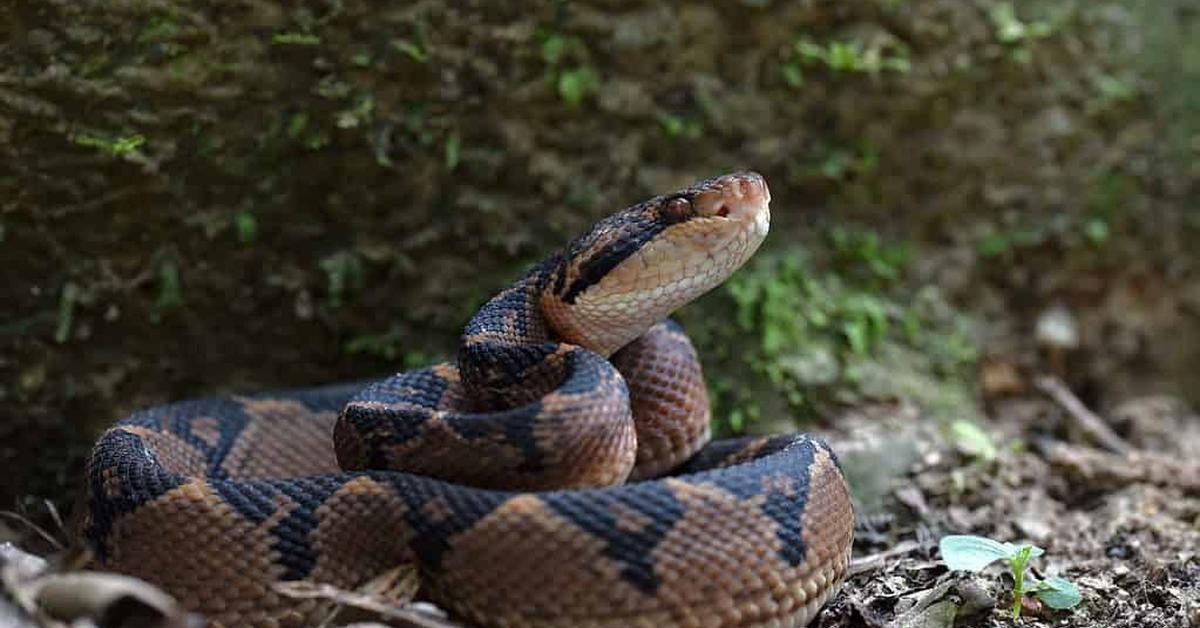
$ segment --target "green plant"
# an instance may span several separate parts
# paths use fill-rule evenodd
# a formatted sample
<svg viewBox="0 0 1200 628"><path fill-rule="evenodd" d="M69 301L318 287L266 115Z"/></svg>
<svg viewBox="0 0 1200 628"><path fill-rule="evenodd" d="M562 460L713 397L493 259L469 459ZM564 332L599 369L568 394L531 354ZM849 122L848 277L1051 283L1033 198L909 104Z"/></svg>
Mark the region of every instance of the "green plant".
<svg viewBox="0 0 1200 628"><path fill-rule="evenodd" d="M165 311L181 307L184 302L182 287L178 265L171 259L163 257L158 266L158 292L152 307L150 317L153 322L160 322Z"/></svg>
<svg viewBox="0 0 1200 628"><path fill-rule="evenodd" d="M546 79L554 88L559 97L571 108L577 108L591 94L599 89L601 82L598 73L586 63L587 49L583 41L577 37L551 32L540 32L539 36L541 40L540 55L547 66Z"/></svg>
<svg viewBox="0 0 1200 628"><path fill-rule="evenodd" d="M406 39L396 39L389 42L393 48L420 63L426 63L428 60L428 54L423 44L419 43L415 43Z"/></svg>
<svg viewBox="0 0 1200 628"><path fill-rule="evenodd" d="M435 356L419 351L405 350L404 346L412 336L411 331L395 326L384 332L372 334L361 334L352 338L344 344L343 349L349 355L368 355L391 362L398 358L403 369L414 369L431 365L439 360L441 356Z"/></svg>
<svg viewBox="0 0 1200 628"><path fill-rule="evenodd" d="M1060 577L1040 579L1026 572L1030 560L1042 555L1044 551L1036 546L1027 544L1017 545L972 535L950 535L942 538L939 545L943 560L951 570L979 572L996 561L1006 561L1014 581L1013 588L1012 616L1014 620L1020 617L1024 595L1033 595L1050 607L1056 609L1071 609L1081 602L1081 595L1077 587L1069 581Z"/></svg>
<svg viewBox="0 0 1200 628"><path fill-rule="evenodd" d="M243 244L251 244L256 238L258 229L257 220L254 214L248 211L240 211L234 217L234 226L238 241Z"/></svg>
<svg viewBox="0 0 1200 628"><path fill-rule="evenodd" d="M830 233L830 241L834 262L840 270L870 286L880 287L893 283L900 279L911 258L911 248L905 244L886 243L875 232L854 230L836 226Z"/></svg>
<svg viewBox="0 0 1200 628"><path fill-rule="evenodd" d="M96 148L115 156L121 156L133 153L147 141L142 135L125 136L114 139L109 139L87 134L72 135L72 140L76 145Z"/></svg>
<svg viewBox="0 0 1200 628"><path fill-rule="evenodd" d="M908 48L904 43L880 39L867 44L857 40L843 41L832 41L826 44L821 44L802 36L794 44L781 69L784 81L797 88L804 83L802 67L813 66L822 66L835 73L862 73L877 74L885 71L907 73L911 68Z"/></svg>
<svg viewBox="0 0 1200 628"><path fill-rule="evenodd" d="M339 308L343 304L345 296L350 292L360 290L363 284L363 271L362 262L358 256L352 252L343 251L328 256L320 260L319 264L326 276L326 295L328 305L332 308Z"/></svg>
<svg viewBox="0 0 1200 628"><path fill-rule="evenodd" d="M1032 41L1046 37L1053 33L1055 25L1049 22L1037 20L1023 21L1017 16L1015 6L1010 2L1005 2L993 6L989 13L996 39L1000 42L1010 47L1009 54L1011 59L1019 63L1028 63L1032 58L1032 52L1028 45Z"/></svg>
<svg viewBox="0 0 1200 628"><path fill-rule="evenodd" d="M598 74L589 66L581 66L560 71L556 82L558 94L563 101L573 108L578 107L586 97L597 89L600 83Z"/></svg>
<svg viewBox="0 0 1200 628"><path fill-rule="evenodd" d="M676 138L698 139L703 135L704 127L702 123L694 117L690 116L683 116L667 113L661 113L657 115L658 120L664 131L669 137Z"/></svg>

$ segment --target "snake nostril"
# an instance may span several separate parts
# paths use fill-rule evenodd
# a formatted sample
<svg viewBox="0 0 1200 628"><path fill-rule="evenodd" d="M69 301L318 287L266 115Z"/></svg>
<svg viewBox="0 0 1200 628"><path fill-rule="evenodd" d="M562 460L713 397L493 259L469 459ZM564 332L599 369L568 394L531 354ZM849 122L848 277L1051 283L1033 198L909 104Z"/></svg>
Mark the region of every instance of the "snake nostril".
<svg viewBox="0 0 1200 628"><path fill-rule="evenodd" d="M729 214L729 208L726 206L722 206L715 215L722 217L727 217Z"/></svg>

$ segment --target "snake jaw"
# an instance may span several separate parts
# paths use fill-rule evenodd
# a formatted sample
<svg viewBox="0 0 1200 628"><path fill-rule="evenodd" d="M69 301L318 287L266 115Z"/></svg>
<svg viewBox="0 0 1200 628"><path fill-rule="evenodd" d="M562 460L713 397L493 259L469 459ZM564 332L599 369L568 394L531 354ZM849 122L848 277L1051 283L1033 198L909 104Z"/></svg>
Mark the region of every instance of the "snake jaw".
<svg viewBox="0 0 1200 628"><path fill-rule="evenodd" d="M728 218L734 220L757 216L770 203L770 193L764 178L756 172L743 172L723 176L698 185L700 189L693 197L693 203L698 216Z"/></svg>

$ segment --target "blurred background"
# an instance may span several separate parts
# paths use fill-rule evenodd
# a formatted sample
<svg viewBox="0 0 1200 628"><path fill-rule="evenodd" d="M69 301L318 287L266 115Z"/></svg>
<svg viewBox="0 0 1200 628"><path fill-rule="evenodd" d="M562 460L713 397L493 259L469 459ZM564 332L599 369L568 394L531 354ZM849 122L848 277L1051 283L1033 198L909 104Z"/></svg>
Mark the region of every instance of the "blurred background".
<svg viewBox="0 0 1200 628"><path fill-rule="evenodd" d="M713 395L719 433L838 428L840 413L872 403L902 404L968 447L991 447L988 434L1004 427L995 400L1031 394L1032 374L1054 374L1098 412L1152 393L1196 405L1200 395L1200 12L1188 0L828 0L659 3L625 0L538 3L203 0L102 3L13 0L0 13L0 359L0 508L71 502L89 444L107 424L140 407L198 395L303 386L375 376L453 355L457 333L475 307L523 269L615 209L698 179L738 168L760 171L773 189L773 231L762 251L732 281L679 313L703 355Z"/></svg>

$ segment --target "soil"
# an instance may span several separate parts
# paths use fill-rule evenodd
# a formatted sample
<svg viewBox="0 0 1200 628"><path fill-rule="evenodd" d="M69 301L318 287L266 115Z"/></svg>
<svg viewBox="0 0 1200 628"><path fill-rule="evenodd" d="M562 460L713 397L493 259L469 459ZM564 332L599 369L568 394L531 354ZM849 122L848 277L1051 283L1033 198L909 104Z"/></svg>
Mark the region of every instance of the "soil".
<svg viewBox="0 0 1200 628"><path fill-rule="evenodd" d="M1040 396L998 400L991 409L989 424L1011 438L994 461L984 462L939 445L916 409L889 405L857 413L841 422L832 443L841 449L849 473L862 475L884 453L897 452L910 463L905 474L887 473L889 485L876 504L860 511L856 550L858 569L841 595L814 625L820 627L1047 626L1177 628L1200 625L1200 470L1195 454L1200 443L1200 419L1175 399L1151 397L1128 400L1119 411L1130 431L1122 436L1134 444L1158 443L1128 456L1111 453L1071 437L1076 423L1062 407ZM981 574L947 571L937 552L938 539L947 534L973 534L1006 541L1032 543L1046 551L1033 565L1038 577L1063 576L1078 585L1083 602L1071 611L1056 611L1030 600L1019 623L1009 618L1012 580L998 564ZM1166 465L1183 463L1173 474L1159 473ZM1160 437L1163 429L1174 436L1166 447Z"/></svg>

